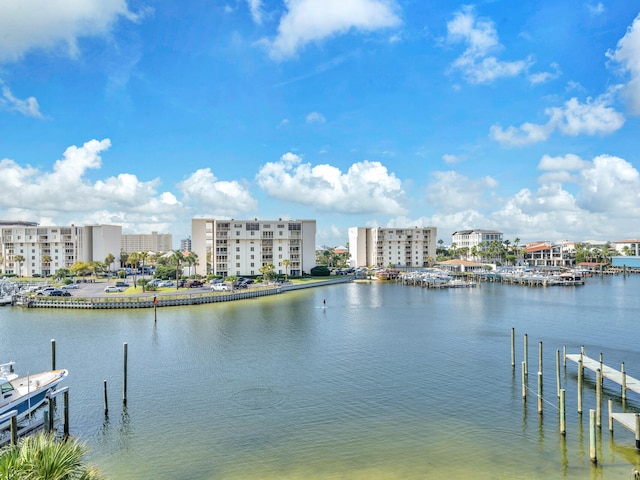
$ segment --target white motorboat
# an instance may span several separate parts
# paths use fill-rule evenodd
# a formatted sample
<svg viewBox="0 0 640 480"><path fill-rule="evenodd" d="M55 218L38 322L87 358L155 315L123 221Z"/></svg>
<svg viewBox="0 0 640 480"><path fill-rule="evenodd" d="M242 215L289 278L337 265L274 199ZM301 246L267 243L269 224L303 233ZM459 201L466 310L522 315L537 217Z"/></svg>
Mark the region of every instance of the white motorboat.
<svg viewBox="0 0 640 480"><path fill-rule="evenodd" d="M18 411L17 420L21 420L31 413L46 401L46 394L50 391L68 375L68 371L63 369L47 371L20 377L14 373L14 363L0 364L0 419L2 419L4 415L14 410ZM0 430L7 429L10 425L10 418L0 420Z"/></svg>

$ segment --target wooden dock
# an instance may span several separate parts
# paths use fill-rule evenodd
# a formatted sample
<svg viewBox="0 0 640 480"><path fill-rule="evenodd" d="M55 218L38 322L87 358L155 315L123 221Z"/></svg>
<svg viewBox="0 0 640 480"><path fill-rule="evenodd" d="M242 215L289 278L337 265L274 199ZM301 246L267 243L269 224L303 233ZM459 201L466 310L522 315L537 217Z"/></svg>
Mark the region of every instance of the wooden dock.
<svg viewBox="0 0 640 480"><path fill-rule="evenodd" d="M608 379L616 383L622 387L622 398L626 397L626 390L630 390L636 393L640 394L640 380L633 378L626 374L623 369L619 371L602 363L600 360L593 359L587 356L582 353L577 354L566 354L565 358L579 364L579 361L582 360L582 367L595 372L600 371L603 377Z"/></svg>
<svg viewBox="0 0 640 480"><path fill-rule="evenodd" d="M588 357L582 352L578 354L565 354L565 358L575 362L580 366L601 375L602 379L606 378L621 386L621 397L625 399L627 390L640 394L640 380L633 378L626 374L623 363L620 371L606 365L602 361L602 357L598 360ZM640 450L640 413L634 413L612 412L612 401L609 399L609 428L613 433L613 421L616 421L628 430L635 434L636 448ZM597 395L601 395L601 390L600 385L596 385ZM600 415L599 399L597 399L597 415ZM582 376L583 372L579 371L577 375Z"/></svg>

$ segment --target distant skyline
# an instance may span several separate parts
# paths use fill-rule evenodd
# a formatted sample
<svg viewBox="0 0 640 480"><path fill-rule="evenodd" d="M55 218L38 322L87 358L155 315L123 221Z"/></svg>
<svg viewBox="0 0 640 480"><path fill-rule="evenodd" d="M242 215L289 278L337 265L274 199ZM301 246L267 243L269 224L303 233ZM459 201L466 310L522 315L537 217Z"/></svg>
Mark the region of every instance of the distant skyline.
<svg viewBox="0 0 640 480"><path fill-rule="evenodd" d="M191 235L191 218L316 219L318 245L346 245L349 227L437 227L438 238L449 244L453 231L467 229L499 230L506 239L520 238L522 242L572 240L621 240L640 236L640 5L626 0L510 2L495 0L461 3L397 0L247 0L170 2L130 0L34 1L4 0L0 10L0 219L38 222L43 225L122 224L124 233L172 233L175 246Z"/></svg>

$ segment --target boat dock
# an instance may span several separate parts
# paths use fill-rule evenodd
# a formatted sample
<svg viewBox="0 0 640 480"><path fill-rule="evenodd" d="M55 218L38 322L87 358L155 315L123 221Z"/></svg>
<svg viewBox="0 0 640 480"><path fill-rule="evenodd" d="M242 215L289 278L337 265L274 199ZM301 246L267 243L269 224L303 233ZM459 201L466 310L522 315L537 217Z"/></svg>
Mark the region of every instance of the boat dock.
<svg viewBox="0 0 640 480"><path fill-rule="evenodd" d="M621 398L625 399L627 390L640 394L640 380L627 375L624 368L624 363L622 363L620 371L604 364L601 353L599 361L589 357L584 354L584 349L581 349L581 353L577 354L565 354L565 360L567 359L578 363L578 370L579 382L584 375L583 371L585 368L596 373L596 386L598 403L597 406L597 416L600 416L600 397L602 389L602 380L606 378L621 386ZM636 448L640 450L640 413L612 412L612 402L610 399L608 403L609 426L609 430L613 432L613 422L614 420L627 429L635 434Z"/></svg>

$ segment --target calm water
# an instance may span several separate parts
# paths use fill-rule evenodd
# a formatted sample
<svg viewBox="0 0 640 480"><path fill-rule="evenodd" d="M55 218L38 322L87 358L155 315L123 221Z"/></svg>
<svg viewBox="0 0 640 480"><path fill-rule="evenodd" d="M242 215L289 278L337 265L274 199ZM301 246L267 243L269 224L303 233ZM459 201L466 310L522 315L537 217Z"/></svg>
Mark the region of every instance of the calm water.
<svg viewBox="0 0 640 480"><path fill-rule="evenodd" d="M596 406L591 374L585 391L583 419L577 414L576 365L569 362L561 378L567 393L567 440L558 435L555 365L555 349L578 352L581 344L593 358L602 352L606 363L616 367L624 360L628 374L640 378L638 318L640 311L640 276L591 278L584 287L532 288L487 284L479 288L436 291L390 284L352 284L318 288L247 301L186 308L159 308L157 325L150 310L96 312L0 308L0 361L16 360L19 374L44 370L50 367L50 339L57 339L57 366L70 369L71 432L90 447L89 461L113 479L271 479L572 478L629 479L632 468L640 467L633 434L618 426L612 440L604 417L597 469L589 461L588 409ZM524 406L520 394L520 366L524 333L528 333L530 371L538 371L538 342L543 341L546 401L542 418L532 395ZM128 408L121 407L123 342L128 342ZM510 328L516 328L516 372L510 366ZM108 381L110 414L107 420L103 414L103 379ZM630 411L640 410L640 397L630 392L626 407ZM605 381L605 395L619 394L619 388ZM536 389L535 375L530 376L530 388ZM329 308L320 308L325 298Z"/></svg>

